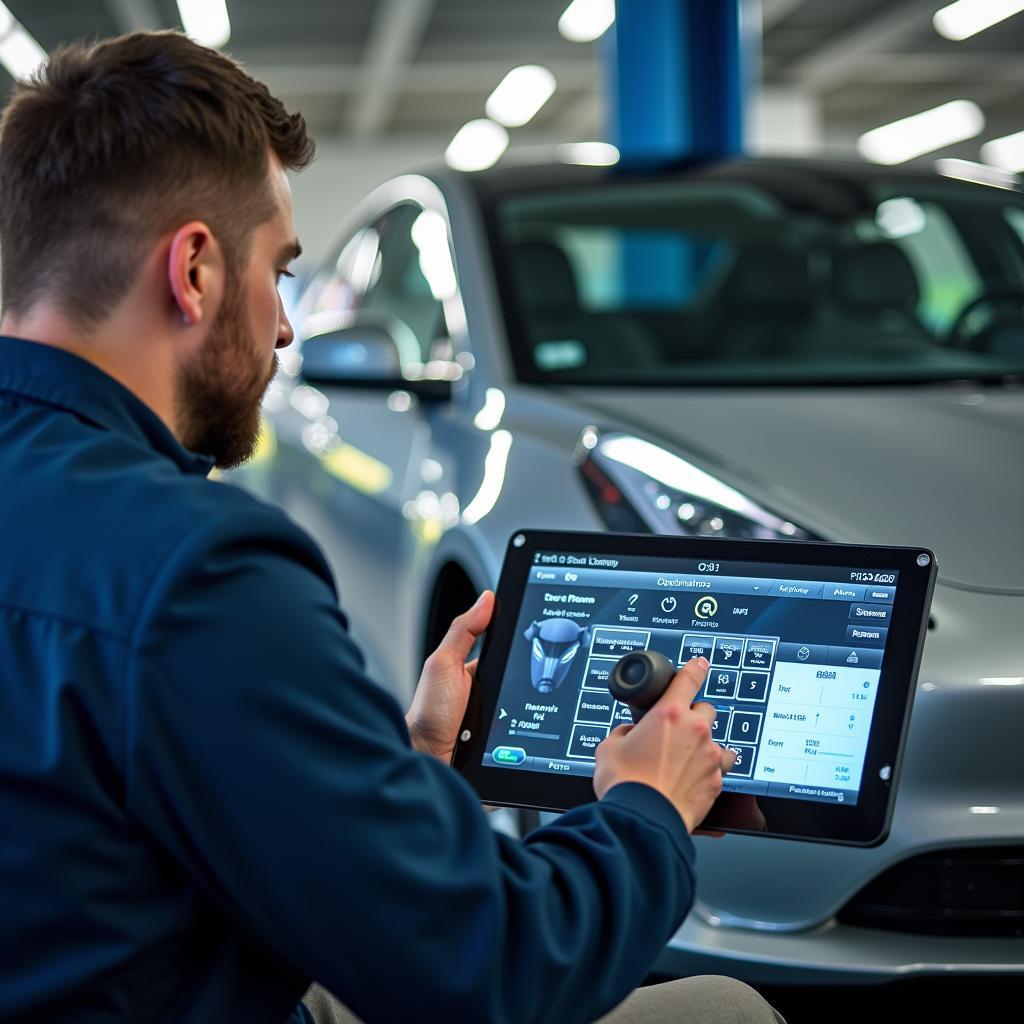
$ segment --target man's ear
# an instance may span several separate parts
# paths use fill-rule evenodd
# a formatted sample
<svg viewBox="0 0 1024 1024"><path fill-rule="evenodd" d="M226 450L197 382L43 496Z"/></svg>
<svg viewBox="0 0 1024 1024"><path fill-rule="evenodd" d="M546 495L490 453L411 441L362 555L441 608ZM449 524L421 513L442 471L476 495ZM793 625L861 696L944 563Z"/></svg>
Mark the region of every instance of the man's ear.
<svg viewBox="0 0 1024 1024"><path fill-rule="evenodd" d="M222 250L209 226L201 221L194 221L181 226L172 237L169 250L167 268L169 286L177 313L185 326L197 326L209 321L216 312L224 289L225 268Z"/></svg>

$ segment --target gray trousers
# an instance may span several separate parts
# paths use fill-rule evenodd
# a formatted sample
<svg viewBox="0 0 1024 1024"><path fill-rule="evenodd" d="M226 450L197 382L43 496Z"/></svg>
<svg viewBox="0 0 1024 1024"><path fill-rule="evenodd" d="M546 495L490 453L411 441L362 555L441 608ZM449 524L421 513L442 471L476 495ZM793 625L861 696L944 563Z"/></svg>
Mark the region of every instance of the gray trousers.
<svg viewBox="0 0 1024 1024"><path fill-rule="evenodd" d="M715 976L700 976L635 989L621 1004L600 1020L598 1024L703 1024L785 1024L783 1017L749 986L730 978ZM317 1024L360 1024L360 1020L325 990L314 984L303 999Z"/></svg>

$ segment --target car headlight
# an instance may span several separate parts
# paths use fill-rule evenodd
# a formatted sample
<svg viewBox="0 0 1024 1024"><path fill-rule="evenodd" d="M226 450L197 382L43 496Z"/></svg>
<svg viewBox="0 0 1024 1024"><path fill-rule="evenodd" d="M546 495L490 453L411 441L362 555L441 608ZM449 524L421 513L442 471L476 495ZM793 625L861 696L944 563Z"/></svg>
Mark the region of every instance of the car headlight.
<svg viewBox="0 0 1024 1024"><path fill-rule="evenodd" d="M744 494L672 452L640 438L614 433L599 435L595 428L586 428L580 440L580 470L588 490L606 526L612 531L761 539L815 539L812 533L778 516Z"/></svg>

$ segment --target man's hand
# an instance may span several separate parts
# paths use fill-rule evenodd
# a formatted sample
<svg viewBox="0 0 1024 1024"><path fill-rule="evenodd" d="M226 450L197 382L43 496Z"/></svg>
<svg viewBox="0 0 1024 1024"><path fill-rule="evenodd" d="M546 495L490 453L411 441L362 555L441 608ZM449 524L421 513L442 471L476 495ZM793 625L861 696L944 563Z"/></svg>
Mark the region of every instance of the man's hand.
<svg viewBox="0 0 1024 1024"><path fill-rule="evenodd" d="M476 640L488 628L494 609L494 594L488 590L482 593L471 609L456 618L439 646L425 663L406 720L413 746L417 750L434 755L445 764L449 764L466 710L476 668L476 661L466 664L466 659Z"/></svg>
<svg viewBox="0 0 1024 1024"><path fill-rule="evenodd" d="M691 833L702 821L721 790L723 774L731 768L735 758L733 751L719 748L711 738L711 726L716 714L714 707L706 703L692 703L703 685L708 669L707 660L693 659L677 673L662 696L637 724L616 727L597 748L594 788L599 799L616 784L628 781L642 782L658 790L672 802Z"/></svg>

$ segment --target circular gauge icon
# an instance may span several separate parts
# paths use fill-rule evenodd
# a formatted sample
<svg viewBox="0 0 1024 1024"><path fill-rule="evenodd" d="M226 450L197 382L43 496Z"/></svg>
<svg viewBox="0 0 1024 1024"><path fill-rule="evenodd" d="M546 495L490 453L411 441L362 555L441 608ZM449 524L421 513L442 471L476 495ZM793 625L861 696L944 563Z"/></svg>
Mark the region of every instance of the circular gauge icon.
<svg viewBox="0 0 1024 1024"><path fill-rule="evenodd" d="M695 607L695 614L700 618L707 619L711 618L717 613L718 607L718 602L714 597L706 596L697 600Z"/></svg>

